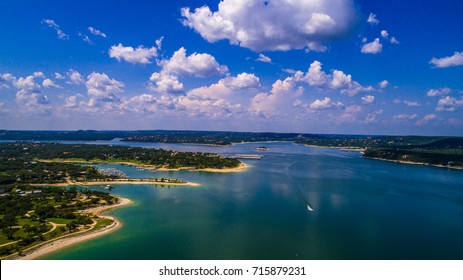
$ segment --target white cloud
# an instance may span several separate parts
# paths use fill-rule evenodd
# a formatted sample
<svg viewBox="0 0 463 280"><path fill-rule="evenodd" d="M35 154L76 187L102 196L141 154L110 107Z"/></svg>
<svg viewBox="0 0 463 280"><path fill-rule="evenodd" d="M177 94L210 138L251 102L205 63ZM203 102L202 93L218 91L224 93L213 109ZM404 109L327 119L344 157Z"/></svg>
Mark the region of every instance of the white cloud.
<svg viewBox="0 0 463 280"><path fill-rule="evenodd" d="M422 119L425 121L429 121L437 118L438 117L434 114L428 114Z"/></svg>
<svg viewBox="0 0 463 280"><path fill-rule="evenodd" d="M162 49L162 45L164 38L162 35L159 39L155 40L155 44L156 44L158 50L161 50Z"/></svg>
<svg viewBox="0 0 463 280"><path fill-rule="evenodd" d="M367 95L361 98L361 99L364 104L370 104L375 102L375 97L371 95Z"/></svg>
<svg viewBox="0 0 463 280"><path fill-rule="evenodd" d="M15 78L12 74L8 73L4 73L0 75L0 82L6 82L14 80Z"/></svg>
<svg viewBox="0 0 463 280"><path fill-rule="evenodd" d="M452 112L456 110L456 106L457 107L463 106L463 97L459 100L449 96L448 96L441 98L438 102L436 109L436 111L445 111Z"/></svg>
<svg viewBox="0 0 463 280"><path fill-rule="evenodd" d="M266 56L263 54L259 54L258 58L255 60L258 61L266 63L271 63L272 61L270 57Z"/></svg>
<svg viewBox="0 0 463 280"><path fill-rule="evenodd" d="M50 108L49 103L50 103L48 97L42 93L40 85L35 82L35 78L42 77L43 73L40 75L41 72L36 72L32 75L28 76L25 78L21 77L13 81L13 85L19 90L16 94L16 101L22 109L28 113L44 113L48 112Z"/></svg>
<svg viewBox="0 0 463 280"><path fill-rule="evenodd" d="M85 82L82 76L79 72L72 69L71 69L66 73L70 80L67 83L79 85L77 84L84 84Z"/></svg>
<svg viewBox="0 0 463 280"><path fill-rule="evenodd" d="M421 106L419 102L413 101L409 101L403 100L405 101L401 101L405 104L407 105L405 106L412 107L417 107Z"/></svg>
<svg viewBox="0 0 463 280"><path fill-rule="evenodd" d="M421 119L416 122L417 125L424 125L433 120L437 119L437 115L433 114L428 114L426 115Z"/></svg>
<svg viewBox="0 0 463 280"><path fill-rule="evenodd" d="M120 101L116 94L123 92L122 87L124 87L124 84L114 79L110 79L106 74L104 74L93 72L87 77L86 85L88 93L91 98L89 102L89 105L97 107L99 103L109 102L113 102Z"/></svg>
<svg viewBox="0 0 463 280"><path fill-rule="evenodd" d="M199 97L203 99L216 99L225 97L232 94L236 94L238 91L249 90L258 90L260 87L260 82L258 77L253 74L249 74L244 72L236 76L228 76L225 78L220 80L215 84L213 84L207 87L202 87L196 88L188 92L187 96L192 96Z"/></svg>
<svg viewBox="0 0 463 280"><path fill-rule="evenodd" d="M391 84L386 80L384 80L379 83L380 88L386 88Z"/></svg>
<svg viewBox="0 0 463 280"><path fill-rule="evenodd" d="M380 42L379 38L376 38L375 40L369 43L364 44L361 49L362 54L363 53L372 54L376 54L381 52L382 50L382 45Z"/></svg>
<svg viewBox="0 0 463 280"><path fill-rule="evenodd" d="M156 91L166 93L171 93L175 94L184 92L184 88L183 84L179 81L177 76L164 72L156 72L151 75L149 89L153 91Z"/></svg>
<svg viewBox="0 0 463 280"><path fill-rule="evenodd" d="M78 34L78 36L82 37L82 40L90 45L93 45L94 44L87 35L80 32L76 33Z"/></svg>
<svg viewBox="0 0 463 280"><path fill-rule="evenodd" d="M304 89L296 86L296 82L293 77L289 77L284 80L277 80L273 85L270 93L261 92L254 96L249 107L249 112L254 116L258 116L268 118L268 117L285 115L292 111L293 107L298 105L297 99L302 96Z"/></svg>
<svg viewBox="0 0 463 280"><path fill-rule="evenodd" d="M332 101L329 97L326 97L322 100L317 99L309 105L309 108L312 110L320 110L335 109L344 108L344 105L340 102L336 102Z"/></svg>
<svg viewBox="0 0 463 280"><path fill-rule="evenodd" d="M368 87L364 87L359 83L353 80L351 74L346 74L340 70L332 70L332 73L330 74L325 73L322 69L322 64L318 61L314 61L310 66L306 74L298 70L294 75L294 80L300 82L305 82L310 85L321 89L330 90L339 90L342 94L346 94L350 96L353 96L363 91L369 92L374 90L374 88L370 86Z"/></svg>
<svg viewBox="0 0 463 280"><path fill-rule="evenodd" d="M15 78L12 74L8 73L2 73L4 74L0 74L0 89L5 88L9 88L8 82L16 80L15 79Z"/></svg>
<svg viewBox="0 0 463 280"><path fill-rule="evenodd" d="M349 34L355 24L356 16L356 11L352 1L348 0L334 0L316 1L294 0L259 1L224 0L219 3L217 11L212 12L208 6L203 6L191 12L189 8L183 8L181 12L183 18L183 24L193 29L209 42L214 42L224 39L229 40L231 44L248 48L256 52L268 50L276 50L283 51L306 48L310 50L321 51L327 50L324 45Z"/></svg>
<svg viewBox="0 0 463 280"><path fill-rule="evenodd" d="M174 53L170 59L160 61L158 65L162 66L162 71L171 74L178 76L208 77L209 76L227 74L228 72L228 67L226 66L220 65L212 55L205 53L194 53L188 56L186 54L186 49L182 47Z"/></svg>
<svg viewBox="0 0 463 280"><path fill-rule="evenodd" d="M55 79L65 79L65 77L59 73L57 72L54 73Z"/></svg>
<svg viewBox="0 0 463 280"><path fill-rule="evenodd" d="M62 87L56 84L50 79L45 79L42 83L43 87L47 88L51 87L58 88L62 88Z"/></svg>
<svg viewBox="0 0 463 280"><path fill-rule="evenodd" d="M417 118L419 116L416 114L401 114L393 116L394 119L401 120L412 120Z"/></svg>
<svg viewBox="0 0 463 280"><path fill-rule="evenodd" d="M369 23L372 25L376 25L379 24L379 20L377 19L377 15L373 13L370 13L368 18L367 21Z"/></svg>
<svg viewBox="0 0 463 280"><path fill-rule="evenodd" d="M444 68L458 66L463 65L463 52L456 52L451 56L450 56L442 58L437 58L433 57L429 63L433 65L434 67L439 68Z"/></svg>
<svg viewBox="0 0 463 280"><path fill-rule="evenodd" d="M112 46L109 50L109 55L111 58L115 58L119 61L124 60L130 63L135 64L150 64L152 63L150 59L157 56L157 48L153 47L149 48L145 48L141 46L134 48L130 46L125 47L120 43L116 46Z"/></svg>
<svg viewBox="0 0 463 280"><path fill-rule="evenodd" d="M65 102L63 106L64 107L67 109L79 109L81 105L82 106L85 106L85 102L79 100L80 98L81 100L85 97L84 96L80 94L75 94L77 95L72 95L65 98Z"/></svg>
<svg viewBox="0 0 463 280"><path fill-rule="evenodd" d="M62 40L67 40L69 39L69 35L66 34L61 30L59 25L55 23L55 21L51 19L44 19L40 22L43 24L45 24L51 28L55 29L55 30L57 33L58 38Z"/></svg>
<svg viewBox="0 0 463 280"><path fill-rule="evenodd" d="M44 73L40 71L37 71L33 73L33 76L37 78L45 78L45 77Z"/></svg>
<svg viewBox="0 0 463 280"><path fill-rule="evenodd" d="M390 39L390 43L393 44L397 44L398 46L399 42L396 38L397 37L393 37Z"/></svg>
<svg viewBox="0 0 463 280"><path fill-rule="evenodd" d="M429 97L433 97L442 95L446 95L450 93L451 91L451 89L447 87L443 87L445 88L434 89L430 89L427 93L428 98Z"/></svg>
<svg viewBox="0 0 463 280"><path fill-rule="evenodd" d="M99 30L93 27L88 27L87 30L92 34L98 36L100 36L104 38L108 37L106 35L106 34Z"/></svg>
<svg viewBox="0 0 463 280"><path fill-rule="evenodd" d="M219 81L219 83L222 82L226 86L234 90L248 89L252 88L256 89L260 88L260 81L258 77L253 74L249 74L244 72L240 74L239 73L236 77L230 76L226 77L226 78Z"/></svg>
<svg viewBox="0 0 463 280"><path fill-rule="evenodd" d="M387 39L389 36L389 34L387 30L382 30L381 32L381 36L385 39Z"/></svg>
<svg viewBox="0 0 463 280"><path fill-rule="evenodd" d="M182 47L174 53L171 58L158 61L158 65L162 68L160 72L153 73L150 78L150 82L148 87L150 90L165 93L177 94L185 92L183 84L179 81L180 77L188 76L201 77L206 77L215 75L228 74L228 67L221 65L216 61L214 57L206 53L194 53L188 56L186 54L186 49Z"/></svg>

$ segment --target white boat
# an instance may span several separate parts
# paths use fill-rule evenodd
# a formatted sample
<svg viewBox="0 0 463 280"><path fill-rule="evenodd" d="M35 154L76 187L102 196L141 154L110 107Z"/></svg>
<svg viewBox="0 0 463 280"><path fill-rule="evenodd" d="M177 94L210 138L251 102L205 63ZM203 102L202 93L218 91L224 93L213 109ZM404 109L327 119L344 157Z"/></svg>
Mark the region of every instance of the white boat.
<svg viewBox="0 0 463 280"><path fill-rule="evenodd" d="M308 203L307 206L308 211L312 212L313 211L313 207L312 209Z"/></svg>

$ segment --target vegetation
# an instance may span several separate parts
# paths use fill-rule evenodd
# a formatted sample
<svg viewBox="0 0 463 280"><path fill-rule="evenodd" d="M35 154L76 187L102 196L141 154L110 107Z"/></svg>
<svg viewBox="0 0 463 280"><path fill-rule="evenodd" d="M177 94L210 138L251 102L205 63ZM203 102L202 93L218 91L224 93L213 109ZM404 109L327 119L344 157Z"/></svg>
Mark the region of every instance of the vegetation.
<svg viewBox="0 0 463 280"><path fill-rule="evenodd" d="M240 162L235 159L222 157L216 154L206 153L178 152L161 149L153 149L134 147L99 145L84 145L78 144L74 145L49 143L0 143L0 157L10 161L19 158L24 161L33 162L37 162L40 160L54 160L57 162L63 160L85 162L107 162L122 163L127 162L137 164L144 164L167 168L181 168L186 167L198 169L209 168L230 168L239 166ZM85 172L82 169L77 172Z"/></svg>
<svg viewBox="0 0 463 280"><path fill-rule="evenodd" d="M297 133L262 133L240 132L188 131L169 131L163 130L141 131L18 131L10 131L2 130L0 134L0 139L9 140L108 140L119 138L123 141L130 141L226 145L243 142L282 141L290 141L301 144L328 147L366 149L364 156L370 158L375 158L393 160L402 160L461 168L463 143L463 137L390 136L342 135L305 134ZM199 169L204 168L225 168L239 166L239 161L212 154L184 153L154 149L102 146L94 146L74 145L60 146L56 144L49 144L54 146L38 146L34 153L29 152L29 160L32 161L36 158L55 160L60 159L94 162L108 161L113 162L120 162L124 161L139 164L148 164L160 167L173 168L187 167ZM11 153L7 158L15 158ZM83 170L76 170L76 172L86 172ZM5 158L3 153L0 158Z"/></svg>
<svg viewBox="0 0 463 280"><path fill-rule="evenodd" d="M111 220L90 216L92 215L84 214L79 210L105 205L111 205L116 203L117 199L107 193L88 190L78 190L73 187L69 189L59 188L40 188L40 190L33 189L29 187L15 188L3 194L9 194L0 197L0 256L6 256L17 252L21 252L32 246L39 243L75 232L91 228L94 223L93 219L97 219L100 228L113 222Z"/></svg>

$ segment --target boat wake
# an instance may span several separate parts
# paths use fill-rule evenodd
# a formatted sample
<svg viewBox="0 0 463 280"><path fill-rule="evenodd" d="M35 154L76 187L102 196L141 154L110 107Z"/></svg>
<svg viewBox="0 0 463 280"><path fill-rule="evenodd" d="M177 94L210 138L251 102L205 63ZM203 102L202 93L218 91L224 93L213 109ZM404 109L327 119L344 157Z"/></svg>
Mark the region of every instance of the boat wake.
<svg viewBox="0 0 463 280"><path fill-rule="evenodd" d="M314 209L309 206L311 205L307 204L307 207L308 211L312 212Z"/></svg>

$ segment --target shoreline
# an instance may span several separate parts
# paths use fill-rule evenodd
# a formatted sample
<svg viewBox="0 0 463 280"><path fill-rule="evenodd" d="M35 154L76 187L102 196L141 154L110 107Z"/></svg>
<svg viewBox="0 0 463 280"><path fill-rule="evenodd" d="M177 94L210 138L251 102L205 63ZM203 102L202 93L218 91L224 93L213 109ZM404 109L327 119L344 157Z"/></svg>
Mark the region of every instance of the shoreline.
<svg viewBox="0 0 463 280"><path fill-rule="evenodd" d="M134 202L126 198L119 197L119 203L112 205L95 207L95 208L86 209L81 212L86 213L92 213L93 215L112 220L114 222L109 225L100 229L93 231L91 229L83 232L72 233L66 236L56 238L34 246L25 252L23 256L15 255L6 259L15 260L31 260L36 259L57 251L94 238L111 233L111 232L115 231L123 226L122 222L112 216L100 215L106 211L115 208L129 205Z"/></svg>
<svg viewBox="0 0 463 280"><path fill-rule="evenodd" d="M159 171L182 171L182 170L194 172L203 172L224 173L233 173L245 171L251 166L245 163L241 162L240 163L238 167L228 168L219 169L217 168L212 168L194 169L186 167L184 168L171 169L165 168L159 168L155 170Z"/></svg>
<svg viewBox="0 0 463 280"><path fill-rule="evenodd" d="M90 186L111 185L121 185L125 184L132 185L158 185L181 186L201 186L199 183L189 182L176 183L172 182L161 182L151 181L140 179L117 179L113 180L99 181L79 182L71 181L61 183L37 184L30 184L31 186L35 186L39 187L44 186L56 187L79 186Z"/></svg>
<svg viewBox="0 0 463 280"><path fill-rule="evenodd" d="M244 171L250 166L240 161L240 165L238 167L224 168L223 169L217 168L211 168L195 169L194 167L190 167L170 168L158 167L154 165L145 164L122 161L118 162L98 161L89 161L67 160L40 160L38 161L45 162L71 163L92 164L117 164L133 166L151 171L191 171L195 172L200 171L209 172L226 173L239 172Z"/></svg>
<svg viewBox="0 0 463 280"><path fill-rule="evenodd" d="M374 157L366 157L362 156L362 158L367 159L383 161L398 163L403 164L415 165L430 166L428 167L445 168L455 170L463 170L463 167L453 166L449 166L433 164L422 162L417 162L400 160L396 160L386 159ZM330 148L343 150L347 151L358 152L363 155L363 151L366 149L364 148L340 147L334 147L320 146L303 144L306 146L317 148Z"/></svg>
<svg viewBox="0 0 463 280"><path fill-rule="evenodd" d="M428 166L430 167L445 168L455 170L463 170L463 167L452 166L448 166L432 164L428 163L420 162L407 161L399 160L395 160L387 159L372 157L362 157L365 159L377 160L382 161L397 163L403 164L416 165Z"/></svg>

